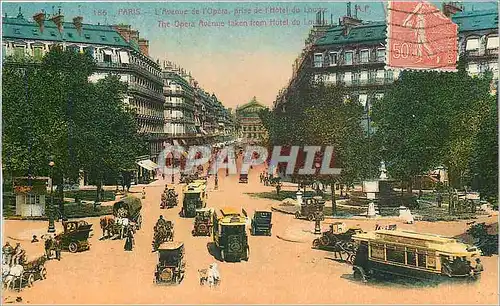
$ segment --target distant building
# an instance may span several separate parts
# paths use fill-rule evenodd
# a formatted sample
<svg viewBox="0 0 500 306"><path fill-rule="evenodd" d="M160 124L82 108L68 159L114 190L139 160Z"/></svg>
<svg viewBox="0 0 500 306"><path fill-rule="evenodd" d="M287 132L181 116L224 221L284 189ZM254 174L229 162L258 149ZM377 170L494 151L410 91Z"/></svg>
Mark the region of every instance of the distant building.
<svg viewBox="0 0 500 306"><path fill-rule="evenodd" d="M265 129L259 116L259 112L267 107L257 102L255 95L251 101L241 106L236 109L236 117L239 123L240 127L240 135L244 142L259 142L263 141L267 137L267 133Z"/></svg>
<svg viewBox="0 0 500 306"><path fill-rule="evenodd" d="M301 55L295 60L293 74L287 87L280 91L274 105L276 112L287 112L287 99L304 79L308 75L312 75L316 81L331 84L338 84L342 83L349 88L351 98L358 100L365 107L365 125L369 122L369 110L374 99L383 97L385 90L398 78L400 71L396 70L385 70L386 42L386 21L370 22L364 22L351 14L349 4L346 16L342 17L337 24L329 24L319 15L316 24L311 31ZM474 75L480 74L489 69L493 72L496 86L498 78L498 49L499 45L498 30L498 10L468 11L463 13L461 7L454 3L448 3L443 6L443 12L453 20L459 27L459 38L458 45L460 54L465 54L469 74ZM370 125L365 126L369 132Z"/></svg>

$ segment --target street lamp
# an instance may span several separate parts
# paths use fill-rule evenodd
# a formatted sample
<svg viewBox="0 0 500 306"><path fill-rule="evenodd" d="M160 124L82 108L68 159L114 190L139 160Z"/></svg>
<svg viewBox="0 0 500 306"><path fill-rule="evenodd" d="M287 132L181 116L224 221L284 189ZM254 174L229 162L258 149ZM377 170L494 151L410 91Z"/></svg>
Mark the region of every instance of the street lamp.
<svg viewBox="0 0 500 306"><path fill-rule="evenodd" d="M49 211L49 218L48 233L54 233L55 231L54 218L53 214L54 206L53 197L54 199L53 192L53 167L55 166L55 162L53 160L52 155L49 159L50 174L51 182L51 194L50 192L51 198L51 203Z"/></svg>
<svg viewBox="0 0 500 306"><path fill-rule="evenodd" d="M218 190L218 175L217 160L217 156L218 150L216 151L215 168L215 179L214 190Z"/></svg>

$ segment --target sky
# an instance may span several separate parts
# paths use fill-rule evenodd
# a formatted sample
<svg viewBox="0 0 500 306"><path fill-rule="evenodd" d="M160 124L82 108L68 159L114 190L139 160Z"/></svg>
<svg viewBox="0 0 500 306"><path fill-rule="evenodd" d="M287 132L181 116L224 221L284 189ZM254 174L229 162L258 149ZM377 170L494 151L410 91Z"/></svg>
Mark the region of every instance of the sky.
<svg viewBox="0 0 500 306"><path fill-rule="evenodd" d="M60 8L67 22L79 15L84 17L83 23L98 24L129 24L140 33L140 37L150 40L149 52L151 57L162 60L169 60L188 71L206 91L216 94L226 107L235 107L246 103L256 96L258 101L265 105L271 106L281 88L285 87L292 74L292 64L301 52L318 9L324 9L326 21L338 24L339 18L346 14L346 1L322 2L303 1L299 2L263 2L259 1L207 2L198 1L184 2L173 1L165 2L138 1L134 2L73 1L61 2L40 2L2 2L2 15L16 16L20 6L25 17L31 19L34 14L42 9L51 14ZM383 1L352 1L352 13L356 4L360 7L357 11L358 18L368 21L381 21L385 18ZM495 1L465 2L465 10L495 9L498 5ZM440 6L441 1L430 1Z"/></svg>

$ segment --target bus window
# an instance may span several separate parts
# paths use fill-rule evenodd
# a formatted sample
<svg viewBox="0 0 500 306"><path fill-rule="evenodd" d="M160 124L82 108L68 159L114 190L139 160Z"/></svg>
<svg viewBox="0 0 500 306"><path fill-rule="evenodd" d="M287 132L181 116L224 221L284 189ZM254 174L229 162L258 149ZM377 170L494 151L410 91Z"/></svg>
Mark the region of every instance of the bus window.
<svg viewBox="0 0 500 306"><path fill-rule="evenodd" d="M378 259L385 260L384 247L383 245L371 244L370 247L370 257Z"/></svg>
<svg viewBox="0 0 500 306"><path fill-rule="evenodd" d="M425 252L423 251L418 251L418 267L426 268L427 267L426 256Z"/></svg>
<svg viewBox="0 0 500 306"><path fill-rule="evenodd" d="M434 252L429 252L427 256L427 267L435 269L436 267L436 256Z"/></svg>
<svg viewBox="0 0 500 306"><path fill-rule="evenodd" d="M387 246L386 253L387 251L387 261L391 261L393 262L405 264L405 254L404 249L399 248L401 247Z"/></svg>
<svg viewBox="0 0 500 306"><path fill-rule="evenodd" d="M406 253L407 259L407 264L412 266L416 266L416 250L414 249L407 249Z"/></svg>

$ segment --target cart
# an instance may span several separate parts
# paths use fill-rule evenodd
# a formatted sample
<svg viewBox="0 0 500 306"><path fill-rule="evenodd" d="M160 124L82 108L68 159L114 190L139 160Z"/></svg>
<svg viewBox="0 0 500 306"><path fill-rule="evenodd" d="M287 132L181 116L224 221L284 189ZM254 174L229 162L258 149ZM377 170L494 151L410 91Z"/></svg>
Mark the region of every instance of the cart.
<svg viewBox="0 0 500 306"><path fill-rule="evenodd" d="M61 250L66 250L72 253L83 251L90 249L90 244L88 240L90 234L92 225L83 220L78 221L63 221L64 232L58 235L56 235L55 239L61 241Z"/></svg>

